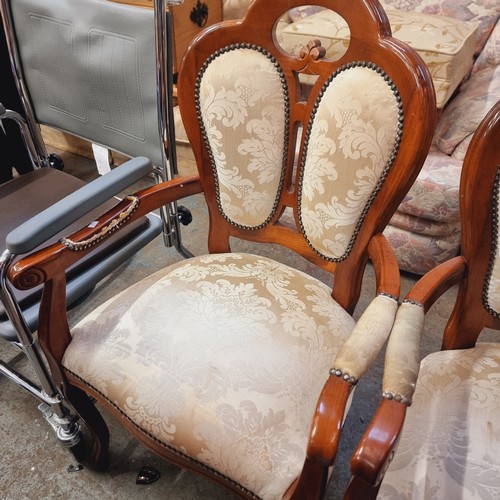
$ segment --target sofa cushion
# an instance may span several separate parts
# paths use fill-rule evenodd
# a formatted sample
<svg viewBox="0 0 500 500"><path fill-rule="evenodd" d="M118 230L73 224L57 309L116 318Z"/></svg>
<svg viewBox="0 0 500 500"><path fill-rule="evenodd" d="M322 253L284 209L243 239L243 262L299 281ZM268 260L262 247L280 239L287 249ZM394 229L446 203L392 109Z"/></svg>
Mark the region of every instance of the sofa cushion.
<svg viewBox="0 0 500 500"><path fill-rule="evenodd" d="M477 23L466 23L452 18L395 10L387 10L393 34L397 38L407 43L418 51L428 66L435 85L438 107L442 107L462 80L469 72L472 65L477 33ZM335 59L340 58L347 49L350 34L347 26L342 17L330 10L325 9L292 23L283 29L282 36L284 49L296 54L311 38L319 39L326 50L326 56Z"/></svg>
<svg viewBox="0 0 500 500"><path fill-rule="evenodd" d="M455 220L447 221L436 221L406 214L396 210L390 221L391 226L425 235L435 237L447 236L460 232L460 221Z"/></svg>
<svg viewBox="0 0 500 500"><path fill-rule="evenodd" d="M453 223L459 221L459 186L462 162L443 153L433 146L428 155L418 177L398 208L399 212L431 221Z"/></svg>
<svg viewBox="0 0 500 500"><path fill-rule="evenodd" d="M480 122L489 110L500 98L500 66L488 66L473 74L469 80L463 84L459 93L450 103L444 111L436 128L434 140L440 151L446 154L450 155L461 142L476 130Z"/></svg>
<svg viewBox="0 0 500 500"><path fill-rule="evenodd" d="M500 2L497 0L380 0L382 5L386 10L395 8L405 11L411 11L416 13L433 14L452 18L463 21L475 21L479 22L479 27L475 50L476 56L480 53L500 15Z"/></svg>
<svg viewBox="0 0 500 500"><path fill-rule="evenodd" d="M388 240L396 255L400 269L404 271L422 275L439 264L457 255L460 247L460 233L453 233L447 236L430 236L399 228L389 224L384 231L384 235Z"/></svg>
<svg viewBox="0 0 500 500"><path fill-rule="evenodd" d="M489 66L496 66L500 65L500 19L495 26L483 49L474 64L472 72L474 73L483 69Z"/></svg>

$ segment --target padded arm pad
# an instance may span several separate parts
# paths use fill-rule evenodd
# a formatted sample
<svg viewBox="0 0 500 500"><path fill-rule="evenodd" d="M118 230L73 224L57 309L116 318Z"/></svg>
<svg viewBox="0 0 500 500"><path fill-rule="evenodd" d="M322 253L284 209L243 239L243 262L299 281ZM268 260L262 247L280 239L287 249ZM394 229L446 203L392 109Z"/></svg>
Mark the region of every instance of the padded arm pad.
<svg viewBox="0 0 500 500"><path fill-rule="evenodd" d="M25 254L30 252L47 240L86 214L142 178L152 171L151 161L145 157L136 157L93 181L62 199L50 207L31 218L9 233L6 238L6 247L12 254Z"/></svg>
<svg viewBox="0 0 500 500"><path fill-rule="evenodd" d="M386 351L383 381L383 391L394 396L401 396L407 403L411 402L417 380L420 364L420 348L421 338L424 327L425 312L423 306L410 302L403 302L398 310L393 329L391 333Z"/></svg>
<svg viewBox="0 0 500 500"><path fill-rule="evenodd" d="M396 299L385 295L378 295L371 302L357 322L351 334L341 348L334 362L334 368L341 371L343 374L347 374L355 380L358 380L368 369L372 364L389 336L392 328L398 307L398 303Z"/></svg>

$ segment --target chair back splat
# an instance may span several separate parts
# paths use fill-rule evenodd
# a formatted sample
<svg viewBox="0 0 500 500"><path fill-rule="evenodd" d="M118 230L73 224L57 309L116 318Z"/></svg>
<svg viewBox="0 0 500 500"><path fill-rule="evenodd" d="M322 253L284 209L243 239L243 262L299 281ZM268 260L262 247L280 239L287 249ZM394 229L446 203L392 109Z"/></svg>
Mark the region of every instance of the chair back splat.
<svg viewBox="0 0 500 500"><path fill-rule="evenodd" d="M296 55L283 51L276 28L281 17L302 4L297 0L254 0L244 19L212 25L190 43L178 73L178 99L183 122L194 153L199 175L178 178L144 190L98 219L96 228L85 228L45 251L19 261L8 276L17 287L31 287L34 281L45 283L39 337L59 386L91 431L94 441L90 461L104 466L108 447L108 429L88 396L96 399L142 442L167 460L215 480L244 498L320 498L324 495L353 388L375 359L391 330L398 304L400 282L396 256L381 233L415 179L429 149L435 122L435 94L427 67L413 50L391 37L387 17L376 0L320 0L314 3L338 12L347 22L352 36L346 53L337 60L324 59L322 48L313 40ZM79 259L78 249L105 242L111 222L125 214L124 226L146 212L202 191L208 207L208 253L173 264L138 282L99 306L70 330L62 308L63 269ZM375 269L376 295L357 321L351 316L359 297L363 273L370 258ZM296 259L293 266L282 261L287 257L274 249L280 244L308 260ZM242 238L252 251L230 251L229 239ZM328 283L312 275L320 268ZM305 92L305 80L312 81L310 91Z"/></svg>
<svg viewBox="0 0 500 500"><path fill-rule="evenodd" d="M210 250L216 252L228 251L230 236L285 244L320 266L338 272L333 296L350 311L356 302L371 237L382 230L416 177L433 130L434 116L432 86L416 55L391 36L387 18L377 1L348 2L323 0L315 3L338 12L347 22L351 35L348 50L338 61L321 59L321 49L313 41L297 55L285 53L279 44L273 28L287 10L301 5L300 1L280 2L253 2L244 19L213 26L191 44L180 71L179 102L185 127L194 150L210 212ZM302 97L301 83L303 75L313 76L317 79L306 101Z"/></svg>

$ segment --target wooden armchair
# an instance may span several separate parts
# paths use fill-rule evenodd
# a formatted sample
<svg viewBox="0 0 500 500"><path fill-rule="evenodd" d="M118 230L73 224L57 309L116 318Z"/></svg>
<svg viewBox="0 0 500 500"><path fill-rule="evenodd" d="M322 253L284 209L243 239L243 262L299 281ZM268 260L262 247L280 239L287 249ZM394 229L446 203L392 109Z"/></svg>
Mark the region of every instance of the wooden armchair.
<svg viewBox="0 0 500 500"><path fill-rule="evenodd" d="M499 256L499 200L500 178L500 101L484 119L474 136L465 157L460 188L462 239L462 254L428 272L412 289L399 309L386 353L382 403L352 458L352 477L345 498L375 498L380 487L378 498L472 498L491 499L500 497L500 343L475 343L484 328L500 329ZM425 314L438 297L456 283L460 283L457 299L443 335L442 350L428 355L420 363L419 348Z"/></svg>
<svg viewBox="0 0 500 500"><path fill-rule="evenodd" d="M284 52L275 40L274 25L287 10L302 4L297 0L254 1L243 20L224 22L210 27L190 44L178 76L178 102L199 170L198 176L175 179L142 191L98 219L96 228L86 228L48 249L19 262L8 275L18 288L45 283L38 335L59 386L94 434L91 457L97 465L105 466L108 437L106 425L87 395L101 402L131 433L167 460L209 477L245 498L318 498L323 496L353 386L378 353L392 327L399 294L399 269L382 231L415 178L427 154L435 121L434 92L427 68L415 52L391 37L387 16L375 0L316 2L338 12L349 24L352 36L348 51L337 61L321 59L321 48L313 42L297 57ZM64 311L64 269L116 230L155 208L196 193L203 193L209 210L208 255L186 259L141 281L95 310L70 331ZM318 279L280 262L279 249L273 259L230 250L230 237L285 246L332 274L333 289ZM377 275L376 297L357 323L351 315L359 296L363 273L370 258ZM318 76L307 101L301 100L300 73Z"/></svg>

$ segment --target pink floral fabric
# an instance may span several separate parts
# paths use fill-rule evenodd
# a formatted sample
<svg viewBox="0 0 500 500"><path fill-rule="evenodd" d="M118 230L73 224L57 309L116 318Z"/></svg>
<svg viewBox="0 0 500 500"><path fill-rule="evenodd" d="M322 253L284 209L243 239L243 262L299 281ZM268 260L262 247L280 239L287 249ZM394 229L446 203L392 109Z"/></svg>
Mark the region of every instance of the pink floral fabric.
<svg viewBox="0 0 500 500"><path fill-rule="evenodd" d="M447 236L428 236L389 225L385 229L384 234L394 250L401 270L421 275L435 267L440 263L457 255L460 247L460 233L454 233Z"/></svg>
<svg viewBox="0 0 500 500"><path fill-rule="evenodd" d="M500 66L488 66L472 75L470 79L462 85L460 92L448 105L440 118L435 135L435 141L440 151L450 156L461 141L476 130L480 122L491 108L500 98Z"/></svg>
<svg viewBox="0 0 500 500"><path fill-rule="evenodd" d="M488 66L496 66L500 64L500 19L496 24L483 49L479 55L474 65L472 72L474 73L481 70Z"/></svg>
<svg viewBox="0 0 500 500"><path fill-rule="evenodd" d="M457 255L460 244L459 186L462 162L443 153L433 146L416 181L391 219L384 233L395 252L401 270L421 275L442 262Z"/></svg>
<svg viewBox="0 0 500 500"><path fill-rule="evenodd" d="M458 194L462 162L442 153L434 146L427 157L420 173L412 187L398 208L398 212L420 218L438 222L453 223L459 221L459 211Z"/></svg>

